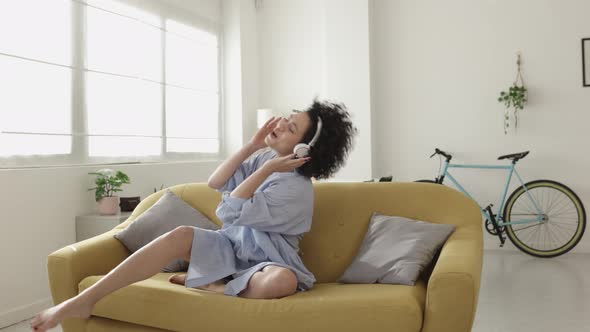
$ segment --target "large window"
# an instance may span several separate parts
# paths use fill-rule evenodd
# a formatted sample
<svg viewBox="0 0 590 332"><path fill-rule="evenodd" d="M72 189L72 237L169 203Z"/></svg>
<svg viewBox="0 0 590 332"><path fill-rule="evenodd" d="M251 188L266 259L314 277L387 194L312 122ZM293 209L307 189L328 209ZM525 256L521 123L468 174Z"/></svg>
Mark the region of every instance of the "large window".
<svg viewBox="0 0 590 332"><path fill-rule="evenodd" d="M1 0L0 5L0 161L2 167L119 162L130 162L195 159L214 156L219 152L219 54L217 29L204 28L144 11L113 0Z"/></svg>
<svg viewBox="0 0 590 332"><path fill-rule="evenodd" d="M15 155L46 155L71 153L71 137L63 134L71 134L71 17L71 1L43 1L21 0L10 1L2 0L0 4L0 129L4 132L20 132L51 133L57 135L17 134L0 134L0 157ZM27 59L34 59L40 61L31 61Z"/></svg>

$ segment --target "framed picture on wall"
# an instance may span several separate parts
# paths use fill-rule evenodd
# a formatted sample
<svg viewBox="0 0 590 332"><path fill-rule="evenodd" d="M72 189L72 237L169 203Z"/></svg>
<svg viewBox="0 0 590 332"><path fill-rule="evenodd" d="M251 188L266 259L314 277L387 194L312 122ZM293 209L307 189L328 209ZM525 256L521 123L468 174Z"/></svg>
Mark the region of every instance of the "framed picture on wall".
<svg viewBox="0 0 590 332"><path fill-rule="evenodd" d="M586 38L582 39L582 60L583 80L583 86L586 87L590 87L590 38Z"/></svg>

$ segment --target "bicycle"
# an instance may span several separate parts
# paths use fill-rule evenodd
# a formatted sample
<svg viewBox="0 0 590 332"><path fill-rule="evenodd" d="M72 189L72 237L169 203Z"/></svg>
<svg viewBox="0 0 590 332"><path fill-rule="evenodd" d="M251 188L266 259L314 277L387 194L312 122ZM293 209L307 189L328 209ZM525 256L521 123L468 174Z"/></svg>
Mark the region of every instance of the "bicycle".
<svg viewBox="0 0 590 332"><path fill-rule="evenodd" d="M438 175L434 180L419 180L415 182L427 182L441 185L446 177L463 193L477 203L475 199L468 193L448 171L449 168L496 169L510 170L496 214L492 212L493 203L480 209L485 221L485 228L488 233L500 238L500 247L504 247L505 239L503 232L517 248L524 252L533 256L548 258L565 254L577 245L583 236L586 225L586 213L582 202L573 190L558 182L550 180L536 180L524 183L516 169L516 163L528 155L529 151L499 156L498 160L508 159L512 161L511 165L451 164L452 155L437 148L431 158L437 155L445 157L442 173L440 167ZM517 177L521 185L514 190L507 200L505 199L513 173Z"/></svg>

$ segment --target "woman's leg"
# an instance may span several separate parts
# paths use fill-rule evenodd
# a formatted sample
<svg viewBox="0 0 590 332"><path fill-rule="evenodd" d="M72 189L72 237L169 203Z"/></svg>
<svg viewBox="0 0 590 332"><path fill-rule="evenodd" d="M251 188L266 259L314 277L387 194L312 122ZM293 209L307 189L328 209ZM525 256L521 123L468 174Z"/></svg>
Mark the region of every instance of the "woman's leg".
<svg viewBox="0 0 590 332"><path fill-rule="evenodd" d="M193 237L193 228L189 226L181 226L157 238L134 253L97 282L76 296L40 313L34 317L30 326L36 331L43 331L56 326L64 319L70 317L80 317L85 318L89 317L95 303L105 296L123 287L148 278L158 273L175 258L190 260Z"/></svg>
<svg viewBox="0 0 590 332"><path fill-rule="evenodd" d="M225 289L225 284L226 284L223 279L222 280L218 280L209 284L203 285L204 286L194 287L194 288L198 289L211 291L217 293L224 293ZM172 283L181 285L185 285L186 281L187 273L183 273L185 274L180 274L172 275L168 280Z"/></svg>
<svg viewBox="0 0 590 332"><path fill-rule="evenodd" d="M239 297L257 299L273 299L291 295L296 292L297 284L297 280L295 274L289 269L274 265L267 265L262 270L253 274L248 283L248 287L238 294ZM224 293L225 287L225 282L221 279L216 282L196 288L203 289L219 293ZM176 284L184 285L186 281L186 274L178 274L170 277L169 281Z"/></svg>
<svg viewBox="0 0 590 332"><path fill-rule="evenodd" d="M253 274L248 283L248 287L237 295L240 297L258 299L272 299L279 298L291 295L295 293L297 289L297 280L295 274L290 269L274 265L267 265L260 271Z"/></svg>

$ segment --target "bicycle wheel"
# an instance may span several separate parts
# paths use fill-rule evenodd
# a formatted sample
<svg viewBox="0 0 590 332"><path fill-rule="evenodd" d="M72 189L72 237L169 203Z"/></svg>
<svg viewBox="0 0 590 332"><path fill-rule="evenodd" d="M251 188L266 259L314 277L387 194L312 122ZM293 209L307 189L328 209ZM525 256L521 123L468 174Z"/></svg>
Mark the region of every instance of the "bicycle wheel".
<svg viewBox="0 0 590 332"><path fill-rule="evenodd" d="M526 188L542 213L543 221L508 225L505 226L507 236L515 246L524 252L533 256L549 258L564 254L576 246L585 231L586 217L584 206L576 194L568 187L560 183L549 180L537 180L525 184ZM540 215L525 190L522 186L515 190L507 200L503 213L504 222L508 222L534 218Z"/></svg>

